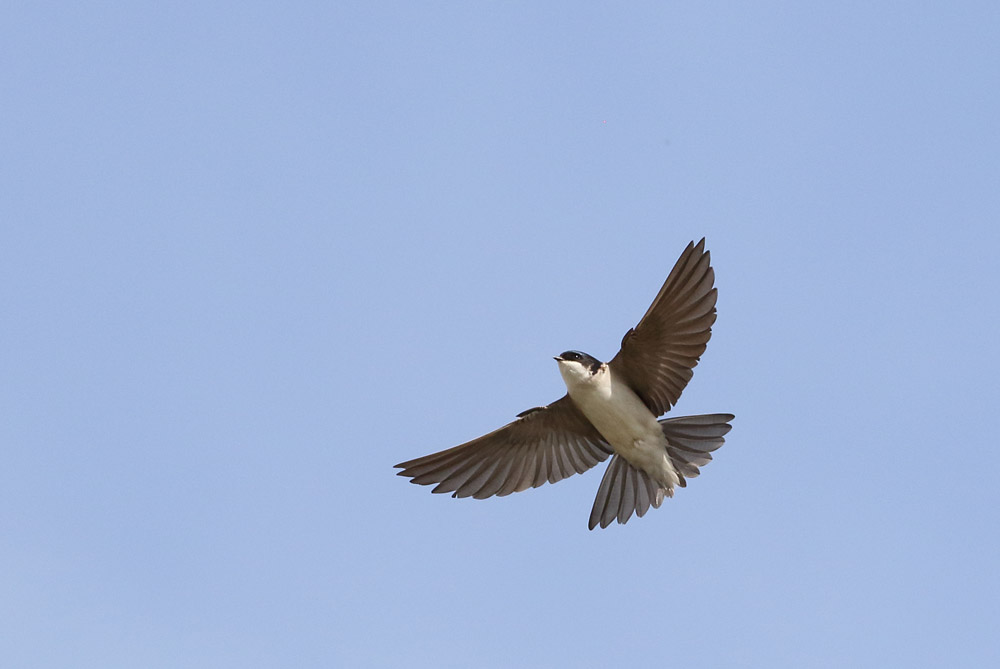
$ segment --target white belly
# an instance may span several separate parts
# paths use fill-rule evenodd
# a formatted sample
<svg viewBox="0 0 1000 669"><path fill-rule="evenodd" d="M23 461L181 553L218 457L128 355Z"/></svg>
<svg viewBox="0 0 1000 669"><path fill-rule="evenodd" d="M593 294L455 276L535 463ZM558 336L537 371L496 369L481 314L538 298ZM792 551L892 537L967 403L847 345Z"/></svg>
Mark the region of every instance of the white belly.
<svg viewBox="0 0 1000 669"><path fill-rule="evenodd" d="M679 480L666 452L666 440L656 418L637 395L626 385L613 378L610 369L606 366L588 382L567 379L569 394L577 405L615 451L634 466L644 471L655 480L669 487L676 485Z"/></svg>

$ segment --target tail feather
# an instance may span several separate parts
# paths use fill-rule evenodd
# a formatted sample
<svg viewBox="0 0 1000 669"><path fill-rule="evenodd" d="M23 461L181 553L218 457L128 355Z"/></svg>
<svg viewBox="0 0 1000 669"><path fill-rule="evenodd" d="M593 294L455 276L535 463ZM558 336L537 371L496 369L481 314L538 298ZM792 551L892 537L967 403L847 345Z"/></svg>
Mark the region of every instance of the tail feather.
<svg viewBox="0 0 1000 669"><path fill-rule="evenodd" d="M668 490L655 482L643 471L634 467L621 456L616 454L612 458L602 479L590 516L589 529L593 529L599 524L603 530L616 519L621 524L626 523L633 513L639 517L643 516L651 506L656 509L661 505L665 495L669 494Z"/></svg>
<svg viewBox="0 0 1000 669"><path fill-rule="evenodd" d="M673 497L672 487L662 485L653 480L643 471L633 466L620 455L614 454L606 470L596 496L589 521L589 530L599 526L603 529L616 520L622 525L634 515L643 517L650 507L659 508L665 497ZM694 478L700 474L700 468L712 460L711 452L719 448L724 442L724 437L731 429L729 422L735 417L731 414L707 414L703 415L663 419L659 422L668 442L667 452L677 473L681 487L686 487L686 478Z"/></svg>
<svg viewBox="0 0 1000 669"><path fill-rule="evenodd" d="M728 422L734 419L733 414L706 414L702 415L670 418L659 420L661 428L668 441L667 451L672 463L679 474L681 487L686 487L686 478L694 478L700 474L700 468L712 460L711 452L717 450L724 442L724 436L732 429Z"/></svg>

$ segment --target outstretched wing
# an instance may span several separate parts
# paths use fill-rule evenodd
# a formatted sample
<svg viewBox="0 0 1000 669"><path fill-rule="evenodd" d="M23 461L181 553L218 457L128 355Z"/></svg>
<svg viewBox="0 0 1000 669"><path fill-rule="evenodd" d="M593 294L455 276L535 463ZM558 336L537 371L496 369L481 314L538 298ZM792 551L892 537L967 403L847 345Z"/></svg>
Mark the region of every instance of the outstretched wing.
<svg viewBox="0 0 1000 669"><path fill-rule="evenodd" d="M604 460L612 453L611 448L567 395L552 404L522 412L515 421L491 433L450 449L395 465L403 470L396 474L413 479L412 483L424 485L437 484L432 493L453 492L453 497L472 497L482 499L495 495L501 496L561 480L575 473L582 473Z"/></svg>
<svg viewBox="0 0 1000 669"><path fill-rule="evenodd" d="M676 404L711 336L711 327L716 318L717 291L714 287L714 272L710 264L710 253L704 250L705 238L697 244L689 243L673 268L653 302L637 326L627 332L622 341L621 349L609 364L614 372L625 380L655 415L660 416Z"/></svg>

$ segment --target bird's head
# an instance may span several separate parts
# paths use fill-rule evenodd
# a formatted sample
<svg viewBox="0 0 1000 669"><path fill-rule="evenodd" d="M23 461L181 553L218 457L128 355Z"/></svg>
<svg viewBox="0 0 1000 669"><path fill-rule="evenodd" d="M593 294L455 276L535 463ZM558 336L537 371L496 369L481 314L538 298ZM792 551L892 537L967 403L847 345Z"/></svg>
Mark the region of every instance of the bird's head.
<svg viewBox="0 0 1000 669"><path fill-rule="evenodd" d="M579 351L571 350L562 353L554 358L558 363L560 371L566 382L588 380L600 371L602 363L591 355Z"/></svg>

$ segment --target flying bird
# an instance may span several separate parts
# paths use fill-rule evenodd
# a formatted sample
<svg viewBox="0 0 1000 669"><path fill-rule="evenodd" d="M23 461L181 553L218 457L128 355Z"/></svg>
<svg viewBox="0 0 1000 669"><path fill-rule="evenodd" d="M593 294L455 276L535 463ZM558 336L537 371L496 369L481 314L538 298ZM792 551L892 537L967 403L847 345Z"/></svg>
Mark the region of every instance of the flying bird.
<svg viewBox="0 0 1000 669"><path fill-rule="evenodd" d="M584 352L568 350L555 357L568 394L551 404L526 410L506 426L459 446L395 465L401 475L420 485L437 484L432 492L479 499L506 495L560 480L589 469L611 456L590 514L588 529L605 528L615 520L624 525L633 514L641 517L696 475L723 443L735 415L724 413L657 419L676 404L709 340L716 317L717 288L704 237L698 244L688 243L643 318L622 338L621 349L610 362L602 362Z"/></svg>

